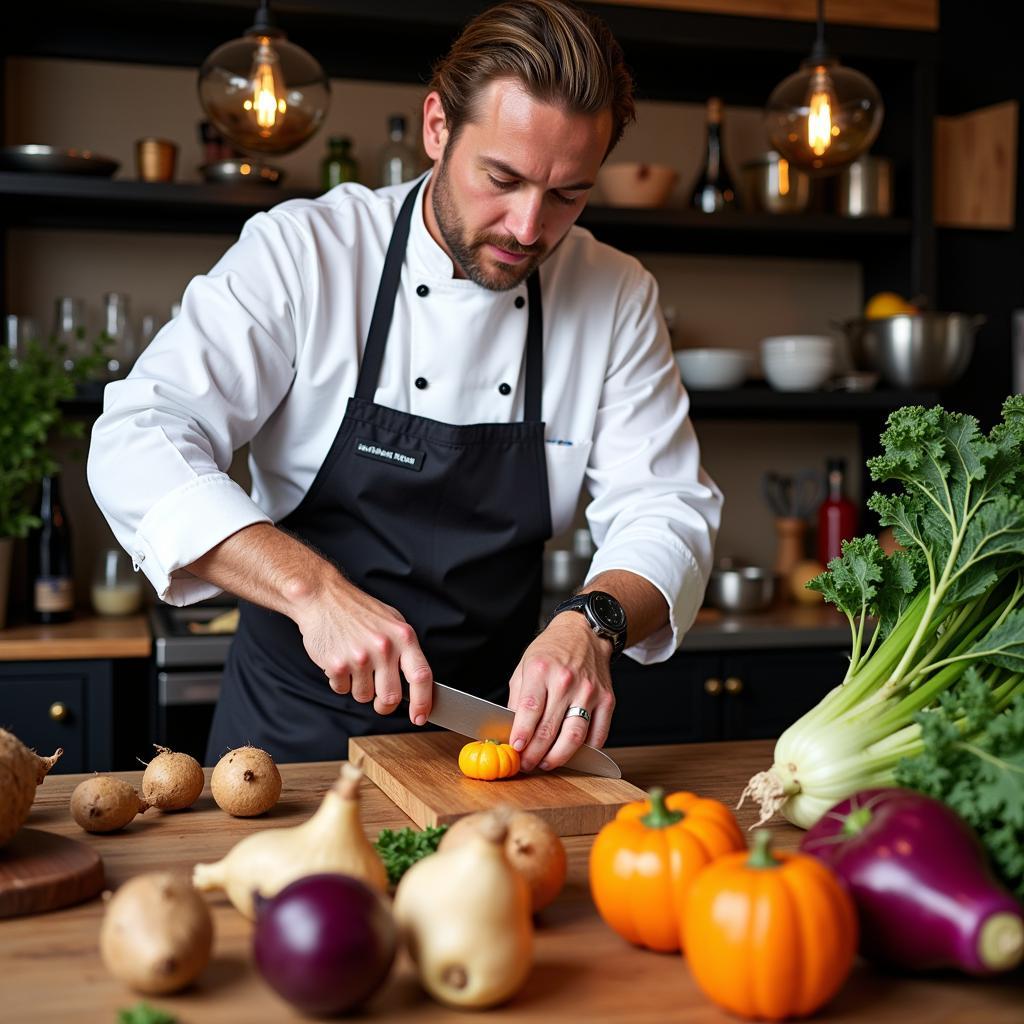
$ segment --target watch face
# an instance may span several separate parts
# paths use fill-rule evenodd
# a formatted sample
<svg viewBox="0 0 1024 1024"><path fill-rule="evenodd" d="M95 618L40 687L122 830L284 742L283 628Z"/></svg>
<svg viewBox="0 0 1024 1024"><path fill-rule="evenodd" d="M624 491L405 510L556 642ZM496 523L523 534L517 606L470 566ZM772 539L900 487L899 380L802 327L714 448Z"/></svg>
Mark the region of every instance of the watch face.
<svg viewBox="0 0 1024 1024"><path fill-rule="evenodd" d="M596 593L591 596L590 608L605 627L614 632L621 631L625 626L625 614L619 603L605 594Z"/></svg>

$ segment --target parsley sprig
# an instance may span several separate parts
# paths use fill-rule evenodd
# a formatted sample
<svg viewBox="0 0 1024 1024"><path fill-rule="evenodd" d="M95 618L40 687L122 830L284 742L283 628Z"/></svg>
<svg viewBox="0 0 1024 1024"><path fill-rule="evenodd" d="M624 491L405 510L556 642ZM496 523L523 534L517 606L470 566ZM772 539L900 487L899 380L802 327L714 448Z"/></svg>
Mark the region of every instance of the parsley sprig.
<svg viewBox="0 0 1024 1024"><path fill-rule="evenodd" d="M447 826L437 826L418 831L408 827L398 830L382 829L375 843L376 848L386 868L390 885L396 885L403 875L415 862L436 851L442 837L447 830Z"/></svg>

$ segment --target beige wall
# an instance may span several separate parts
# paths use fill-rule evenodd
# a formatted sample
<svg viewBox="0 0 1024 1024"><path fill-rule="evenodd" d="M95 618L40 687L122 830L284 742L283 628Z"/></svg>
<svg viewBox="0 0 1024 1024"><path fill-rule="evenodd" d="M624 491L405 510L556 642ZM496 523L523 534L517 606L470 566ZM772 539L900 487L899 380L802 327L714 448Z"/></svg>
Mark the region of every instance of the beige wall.
<svg viewBox="0 0 1024 1024"><path fill-rule="evenodd" d="M193 70L36 59L10 59L7 63L7 144L32 142L87 148L122 161L117 177L134 178L133 141L140 136L160 135L180 144L178 180L198 182L201 157L196 125L201 119ZM829 318L852 314L863 301L857 264L817 260L793 261L658 255L641 256L660 282L663 305L675 308L678 324L676 344L736 345L753 349L762 336L790 331L827 331ZM10 311L32 316L49 331L55 295L84 297L97 324L102 293L116 289L130 294L133 313L165 315L191 276L207 270L232 240L225 236L37 230L13 230L8 237L7 283ZM770 562L773 556L772 525L760 498L760 473L766 468L787 469L822 466L826 454L845 455L853 466L859 461L853 425L829 425L698 422L707 467L728 495L719 552ZM327 127L299 152L274 160L285 169L289 186L314 189L327 134L350 134L368 184L376 184L375 155L384 138L387 115L403 111L416 126L422 91L414 86L334 81ZM673 202L682 202L701 162L704 111L698 104L640 103L639 120L611 159L670 163L681 173ZM85 489L80 463L69 463L66 489L75 526L80 593L84 596L94 552L110 536ZM738 109L727 111L725 145L734 174L743 160L763 149L759 110Z"/></svg>

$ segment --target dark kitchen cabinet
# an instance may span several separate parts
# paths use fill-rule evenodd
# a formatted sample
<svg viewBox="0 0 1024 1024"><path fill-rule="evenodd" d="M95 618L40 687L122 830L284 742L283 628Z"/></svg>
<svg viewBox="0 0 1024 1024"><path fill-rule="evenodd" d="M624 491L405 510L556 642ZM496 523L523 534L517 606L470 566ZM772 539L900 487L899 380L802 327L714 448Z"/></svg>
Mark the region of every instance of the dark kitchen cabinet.
<svg viewBox="0 0 1024 1024"><path fill-rule="evenodd" d="M54 772L71 773L138 768L137 756L146 756L148 745L146 663L131 659L64 661L16 661L0 663L0 725L41 754L50 755L59 746L65 751Z"/></svg>
<svg viewBox="0 0 1024 1024"><path fill-rule="evenodd" d="M613 668L617 705L608 745L629 745L765 738L776 738L785 728L820 701L825 694L841 681L845 672L847 651L837 648L821 648L709 653L678 652L665 663L643 666L624 658Z"/></svg>

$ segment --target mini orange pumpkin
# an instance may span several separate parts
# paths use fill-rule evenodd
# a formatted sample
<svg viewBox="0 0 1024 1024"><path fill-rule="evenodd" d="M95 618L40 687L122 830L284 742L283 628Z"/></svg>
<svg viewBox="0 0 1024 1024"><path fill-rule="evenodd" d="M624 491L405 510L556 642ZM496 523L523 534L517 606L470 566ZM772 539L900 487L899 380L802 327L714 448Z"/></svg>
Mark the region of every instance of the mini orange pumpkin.
<svg viewBox="0 0 1024 1024"><path fill-rule="evenodd" d="M472 741L461 749L459 756L459 766L464 775L470 778L489 781L508 778L517 774L520 768L520 754L511 745L494 740Z"/></svg>
<svg viewBox="0 0 1024 1024"><path fill-rule="evenodd" d="M852 899L829 868L812 856L796 853L772 853L770 832L757 832L752 852L727 855L705 869L692 886L684 913L683 932L691 973L706 995L725 1010L743 1017L772 1020L811 1015L838 992L851 970L858 941L858 923Z"/></svg>
<svg viewBox="0 0 1024 1024"><path fill-rule="evenodd" d="M661 789L651 789L649 800L627 804L601 829L592 846L589 865L590 889L601 918L627 941L658 951L669 952L681 949L681 915L688 891L696 875L715 858L745 848L744 838L731 812L724 804L686 791L671 794L666 798Z"/></svg>

